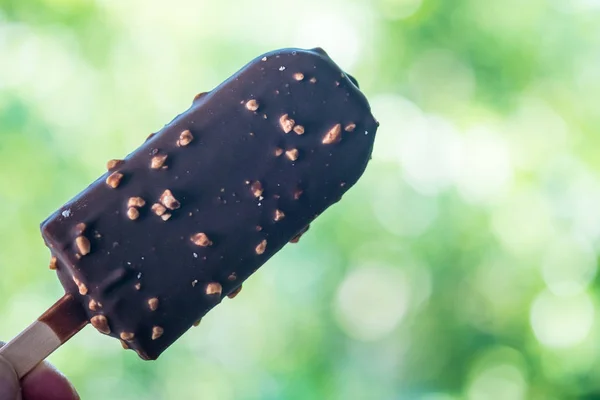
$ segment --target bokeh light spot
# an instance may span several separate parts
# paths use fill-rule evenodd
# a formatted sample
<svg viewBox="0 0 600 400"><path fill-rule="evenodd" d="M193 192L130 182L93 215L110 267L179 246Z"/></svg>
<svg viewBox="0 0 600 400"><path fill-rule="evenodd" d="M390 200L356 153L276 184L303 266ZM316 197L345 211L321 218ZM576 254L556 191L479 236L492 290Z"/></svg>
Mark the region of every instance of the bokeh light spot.
<svg viewBox="0 0 600 400"><path fill-rule="evenodd" d="M410 131L421 126L425 123L423 113L414 103L403 97L395 94L383 94L374 97L371 104L373 114L378 118L381 124L377 132L377 140L374 146L373 157L374 161L400 162L400 152L403 136L410 134Z"/></svg>
<svg viewBox="0 0 600 400"><path fill-rule="evenodd" d="M483 202L493 200L504 193L511 181L512 173L508 149L504 140L488 128L478 127L468 132L463 141L463 147L461 167L457 182L461 195L469 202Z"/></svg>
<svg viewBox="0 0 600 400"><path fill-rule="evenodd" d="M409 17L415 14L420 8L422 4L422 0L379 0L378 5L380 10L380 14L386 19L395 20L404 19Z"/></svg>
<svg viewBox="0 0 600 400"><path fill-rule="evenodd" d="M550 291L557 295L573 295L585 290L596 274L596 256L591 246L585 239L568 235L561 235L557 237L548 245L542 267L542 271L543 277Z"/></svg>
<svg viewBox="0 0 600 400"><path fill-rule="evenodd" d="M467 400L520 400L526 398L527 388L527 383L521 370L510 364L500 364L488 368L482 371L471 383L467 392Z"/></svg>
<svg viewBox="0 0 600 400"><path fill-rule="evenodd" d="M544 291L538 295L532 305L530 312L530 319L533 330L538 341L546 346L556 348L563 348L577 345L585 339L591 330L594 320L594 306L589 296L585 293L567 297L559 297L549 291Z"/></svg>
<svg viewBox="0 0 600 400"><path fill-rule="evenodd" d="M399 175L392 173L383 173L379 175L379 183L374 189L371 203L373 211L377 220L387 231L400 236L418 236L425 232L435 220L438 214L438 207L436 197L425 196L417 192L411 187L405 184L401 179Z"/></svg>
<svg viewBox="0 0 600 400"><path fill-rule="evenodd" d="M363 266L351 271L338 288L335 303L336 318L340 326L349 336L359 340L368 341L379 340L392 332L398 325L405 315L410 297L410 288L404 273L400 270L388 266L375 264Z"/></svg>
<svg viewBox="0 0 600 400"><path fill-rule="evenodd" d="M400 160L406 181L418 191L424 194L437 194L454 182L460 166L462 150L461 140L451 123L440 117L429 116L419 120L411 121L412 124L404 126L400 136L399 151Z"/></svg>
<svg viewBox="0 0 600 400"><path fill-rule="evenodd" d="M296 35L294 43L298 47L310 48L317 47L322 47L341 66L347 70L351 70L353 66L358 60L360 54L363 48L363 38L357 29L355 24L349 23L344 17L344 13L337 9L313 13L310 18L303 19L294 24L296 28Z"/></svg>
<svg viewBox="0 0 600 400"><path fill-rule="evenodd" d="M409 72L409 78L410 86L415 93L420 103L442 106L450 106L460 103L469 102L473 95L476 87L476 82L472 68L461 60L452 52L442 49L433 49L424 53L413 63Z"/></svg>
<svg viewBox="0 0 600 400"><path fill-rule="evenodd" d="M557 230L551 211L543 196L531 189L523 188L513 193L494 210L492 217L492 225L494 232L504 246L509 252L518 257L531 257L537 259L546 247L548 242L553 236Z"/></svg>

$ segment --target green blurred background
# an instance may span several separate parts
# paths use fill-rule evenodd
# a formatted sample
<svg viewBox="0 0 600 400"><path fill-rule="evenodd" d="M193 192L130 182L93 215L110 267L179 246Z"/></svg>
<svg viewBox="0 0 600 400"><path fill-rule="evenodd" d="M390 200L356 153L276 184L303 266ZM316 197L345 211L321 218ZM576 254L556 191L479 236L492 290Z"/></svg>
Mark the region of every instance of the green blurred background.
<svg viewBox="0 0 600 400"><path fill-rule="evenodd" d="M441 400L600 399L599 279L596 275L600 240L600 160L596 147L600 141L600 0L307 0L297 3L278 0L231 1L61 0L0 0L0 338L10 339L61 296L61 286L47 266L49 257L38 232L39 222L104 172L105 161L123 156L188 106L196 93L211 89L259 53L282 47L323 47L338 64L357 78L381 124L372 161L362 181L341 202L323 215L298 245L287 247L247 282L239 298L225 301L156 362L144 362L89 327L51 357L86 399L394 399Z"/></svg>

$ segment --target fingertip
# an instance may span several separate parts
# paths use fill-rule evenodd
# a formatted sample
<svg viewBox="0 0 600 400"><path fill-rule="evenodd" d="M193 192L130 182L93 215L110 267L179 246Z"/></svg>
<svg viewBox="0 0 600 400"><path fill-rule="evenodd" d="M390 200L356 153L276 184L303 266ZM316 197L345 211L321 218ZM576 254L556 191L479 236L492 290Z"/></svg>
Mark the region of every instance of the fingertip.
<svg viewBox="0 0 600 400"><path fill-rule="evenodd" d="M9 363L4 358L0 356L0 400L15 400L20 399L19 395L20 395L19 381L15 371Z"/></svg>
<svg viewBox="0 0 600 400"><path fill-rule="evenodd" d="M45 361L22 379L22 390L23 400L79 400L80 398L73 386L64 375L63 375L50 364Z"/></svg>

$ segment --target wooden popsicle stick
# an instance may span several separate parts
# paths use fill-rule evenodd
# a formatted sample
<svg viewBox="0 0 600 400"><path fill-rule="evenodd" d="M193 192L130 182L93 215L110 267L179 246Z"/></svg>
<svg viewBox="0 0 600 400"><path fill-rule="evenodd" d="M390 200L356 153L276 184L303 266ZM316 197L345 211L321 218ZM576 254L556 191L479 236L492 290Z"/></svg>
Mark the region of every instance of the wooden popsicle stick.
<svg viewBox="0 0 600 400"><path fill-rule="evenodd" d="M0 349L0 356L11 363L20 379L88 324L87 316L80 303L75 300L72 294L66 294L33 323L12 340Z"/></svg>

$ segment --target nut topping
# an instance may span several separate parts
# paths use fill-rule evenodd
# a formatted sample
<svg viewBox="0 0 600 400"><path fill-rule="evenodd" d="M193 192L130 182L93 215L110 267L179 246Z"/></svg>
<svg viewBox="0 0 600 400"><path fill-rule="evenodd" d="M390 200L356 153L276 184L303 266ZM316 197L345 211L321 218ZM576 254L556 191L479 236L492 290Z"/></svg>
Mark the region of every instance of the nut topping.
<svg viewBox="0 0 600 400"><path fill-rule="evenodd" d="M154 326L152 330L152 340L156 340L162 336L164 332L164 330L162 327L158 326Z"/></svg>
<svg viewBox="0 0 600 400"><path fill-rule="evenodd" d="M222 292L222 285L216 282L212 282L208 284L206 288L206 294L210 296L215 295L220 295Z"/></svg>
<svg viewBox="0 0 600 400"><path fill-rule="evenodd" d="M264 253L266 249L267 244L267 240L263 240L256 246L255 250L256 254L260 255Z"/></svg>
<svg viewBox="0 0 600 400"><path fill-rule="evenodd" d="M289 118L288 114L285 114L281 116L279 120L281 128L282 128L285 133L289 133L293 128L295 124L295 122L293 119Z"/></svg>
<svg viewBox="0 0 600 400"><path fill-rule="evenodd" d="M284 212L278 209L275 210L274 221L278 221L282 220L285 216Z"/></svg>
<svg viewBox="0 0 600 400"><path fill-rule="evenodd" d="M251 99L246 102L245 106L248 110L253 111L257 111L259 107L259 106L258 102L254 99Z"/></svg>
<svg viewBox="0 0 600 400"><path fill-rule="evenodd" d="M169 189L168 189L164 191L159 200L161 204L170 209L173 210L180 208L181 205L179 201L177 200Z"/></svg>
<svg viewBox="0 0 600 400"><path fill-rule="evenodd" d="M289 160L294 161L295 161L298 159L299 155L299 153L297 149L293 149L286 151L286 156Z"/></svg>
<svg viewBox="0 0 600 400"><path fill-rule="evenodd" d="M134 333L128 332L123 332L120 334L120 338L125 341L130 341L134 339L135 337Z"/></svg>
<svg viewBox="0 0 600 400"><path fill-rule="evenodd" d="M76 245L80 255L84 256L90 253L91 247L90 241L85 237L83 236L78 236L76 239Z"/></svg>
<svg viewBox="0 0 600 400"><path fill-rule="evenodd" d="M184 147L188 145L192 142L194 138L192 134L189 130L185 130L180 134L180 138L177 142L177 146L182 147Z"/></svg>
<svg viewBox="0 0 600 400"><path fill-rule="evenodd" d="M262 185L260 181L256 181L251 184L250 188L253 194L256 198L259 198L263 193L263 189Z"/></svg>
<svg viewBox="0 0 600 400"><path fill-rule="evenodd" d="M128 201L128 207L136 207L141 208L139 207L144 207L146 203L144 199L140 197L131 197Z"/></svg>
<svg viewBox="0 0 600 400"><path fill-rule="evenodd" d="M159 301L158 298L152 298L148 300L148 305L151 311L155 311L157 310L159 305Z"/></svg>
<svg viewBox="0 0 600 400"><path fill-rule="evenodd" d="M323 138L322 143L325 144L330 144L339 142L341 139L341 124L337 124L333 127L327 132Z"/></svg>
<svg viewBox="0 0 600 400"><path fill-rule="evenodd" d="M107 185L114 189L116 189L120 184L123 177L123 173L115 172L108 176L106 180Z"/></svg>
<svg viewBox="0 0 600 400"><path fill-rule="evenodd" d="M168 157L167 155L155 155L151 160L151 168L154 169L159 169L163 166L166 161Z"/></svg>
<svg viewBox="0 0 600 400"><path fill-rule="evenodd" d="M93 327L95 328L100 332L107 335L111 333L110 327L109 327L107 318L103 315L99 315L92 317L90 321Z"/></svg>
<svg viewBox="0 0 600 400"><path fill-rule="evenodd" d="M127 215L130 220L134 220L138 219L140 214L139 213L138 209L133 207L130 207L127 212Z"/></svg>
<svg viewBox="0 0 600 400"><path fill-rule="evenodd" d="M211 246L213 243L208 237L205 233L201 232L193 235L192 235L190 239L195 245L203 247Z"/></svg>

